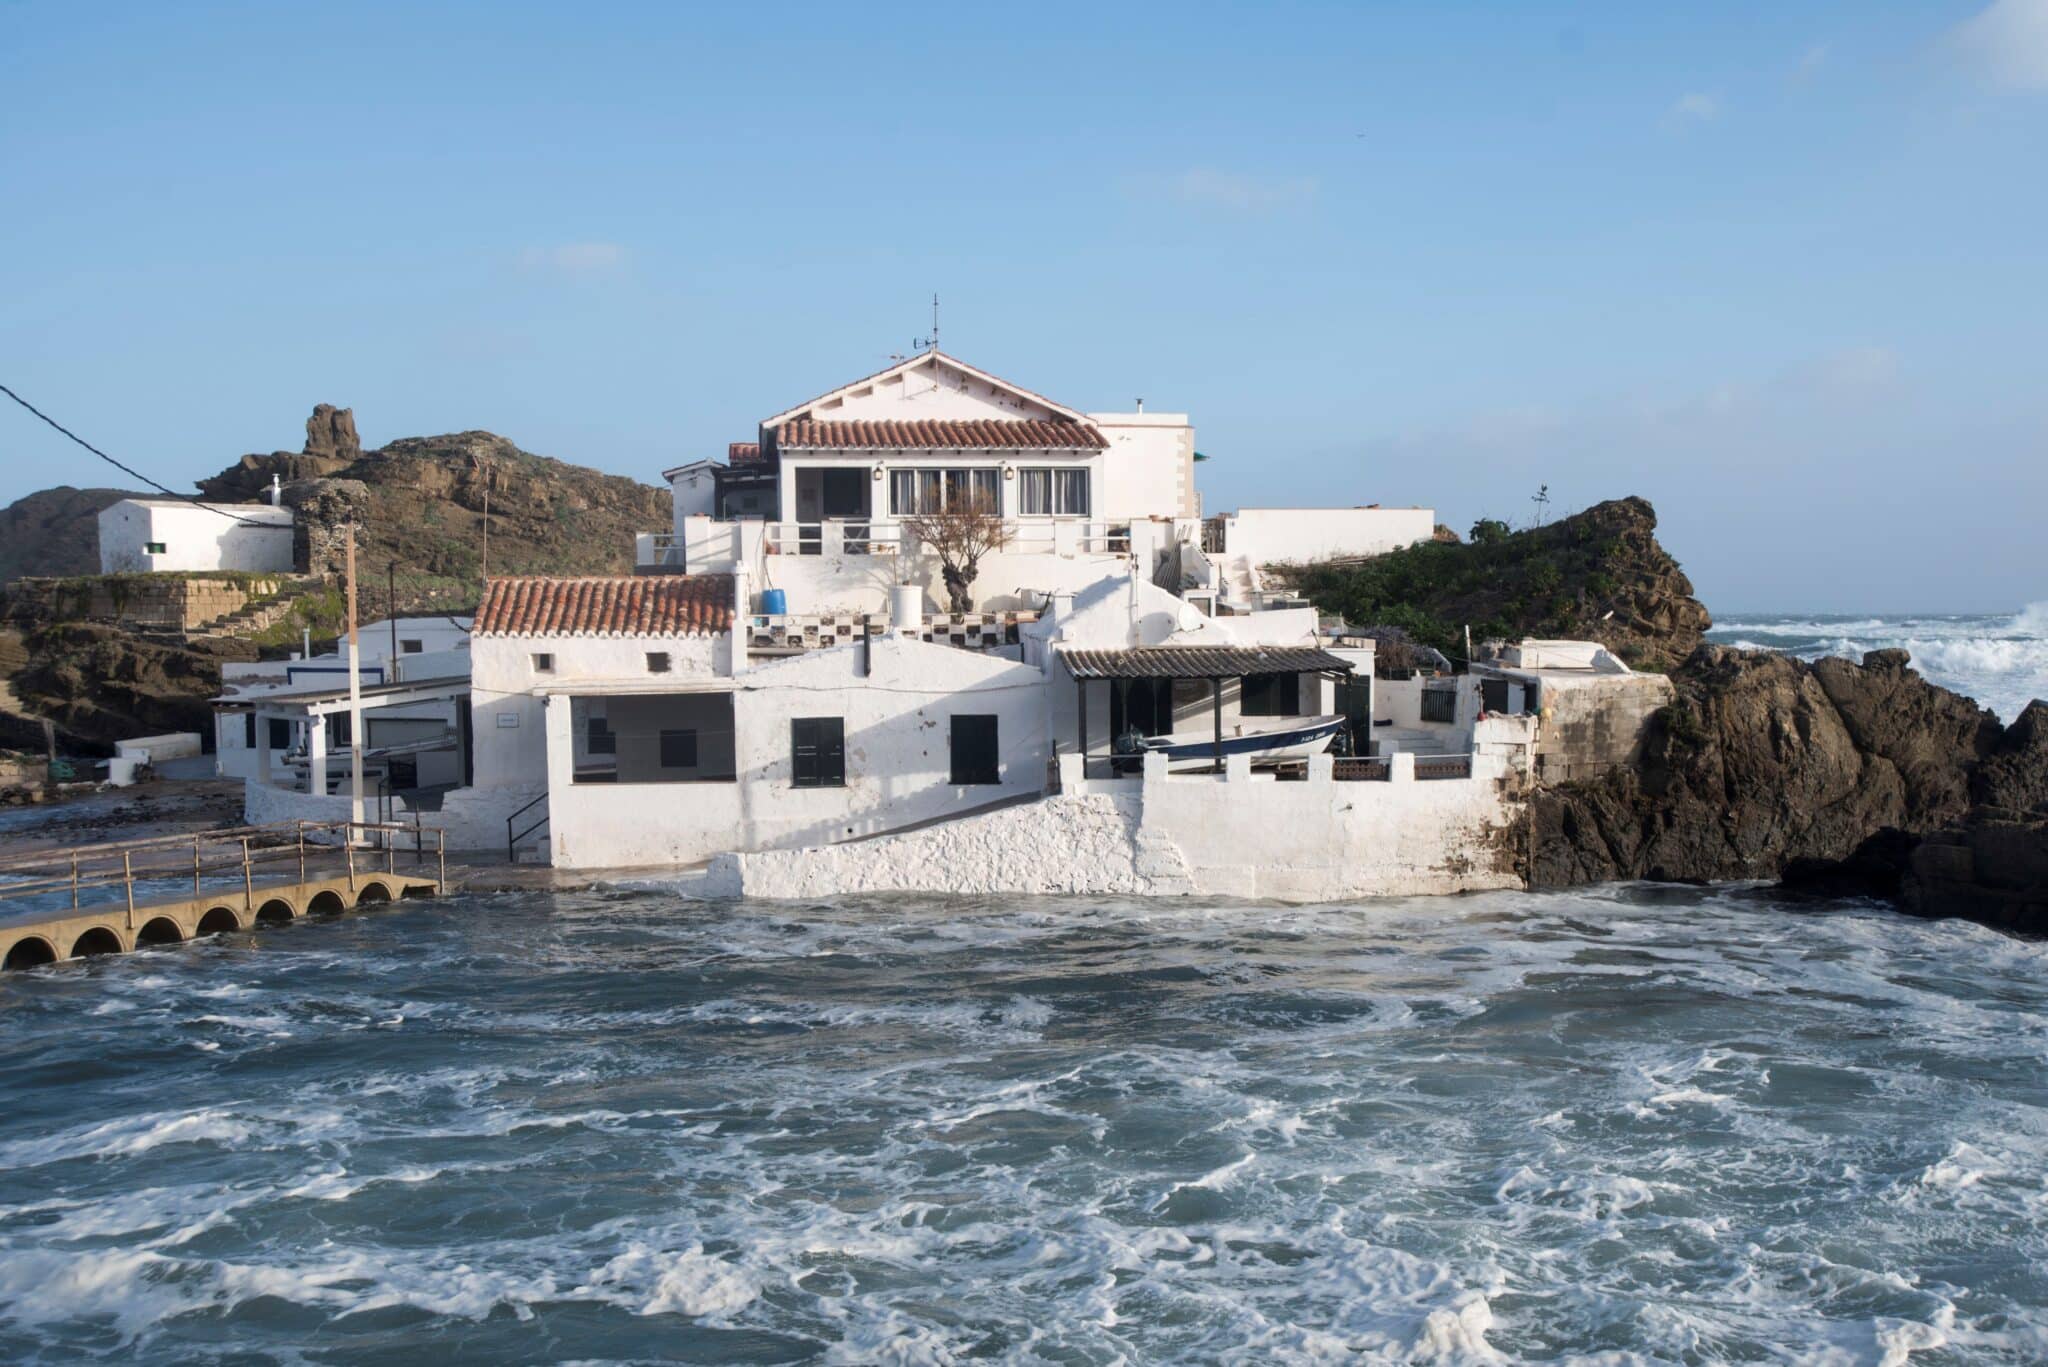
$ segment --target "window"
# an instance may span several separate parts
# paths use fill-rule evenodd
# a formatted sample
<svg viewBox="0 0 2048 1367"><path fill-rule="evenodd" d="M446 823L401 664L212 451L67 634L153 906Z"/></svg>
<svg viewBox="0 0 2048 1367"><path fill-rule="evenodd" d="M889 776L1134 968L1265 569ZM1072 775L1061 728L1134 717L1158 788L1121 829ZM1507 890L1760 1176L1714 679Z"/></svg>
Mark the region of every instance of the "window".
<svg viewBox="0 0 2048 1367"><path fill-rule="evenodd" d="M1089 512L1089 471L1084 468L1077 469L1038 467L1018 470L1018 512L1023 515L1087 516Z"/></svg>
<svg viewBox="0 0 2048 1367"><path fill-rule="evenodd" d="M423 652L423 641L419 639L400 639L401 654L418 654Z"/></svg>
<svg viewBox="0 0 2048 1367"><path fill-rule="evenodd" d="M994 514L1001 512L1000 471L992 469L896 469L890 471L890 501L892 516L926 515L949 511L975 511Z"/></svg>
<svg viewBox="0 0 2048 1367"><path fill-rule="evenodd" d="M244 749L253 750L257 748L257 719L254 713L244 713Z"/></svg>
<svg viewBox="0 0 2048 1367"><path fill-rule="evenodd" d="M695 769L698 765L698 735L694 729L686 730L664 730L659 733L659 754L660 764L663 769Z"/></svg>
<svg viewBox="0 0 2048 1367"><path fill-rule="evenodd" d="M797 787L842 787L845 780L843 733L843 718L838 717L792 718L792 764L793 784Z"/></svg>
<svg viewBox="0 0 2048 1367"><path fill-rule="evenodd" d="M991 715L956 715L952 717L950 730L951 782L956 785L991 785L1000 783L998 749L998 717Z"/></svg>
<svg viewBox="0 0 2048 1367"><path fill-rule="evenodd" d="M1301 714L1299 674L1288 673L1268 675L1248 676L1242 679L1240 713L1245 716L1296 716Z"/></svg>
<svg viewBox="0 0 2048 1367"><path fill-rule="evenodd" d="M552 673L554 669L554 656L550 653L536 653L531 656L532 668L535 673Z"/></svg>
<svg viewBox="0 0 2048 1367"><path fill-rule="evenodd" d="M327 715L326 724L328 743L330 748L348 747L351 743L351 719L348 713L335 713Z"/></svg>
<svg viewBox="0 0 2048 1367"><path fill-rule="evenodd" d="M1456 686L1446 687L1424 686L1420 694L1420 720L1425 722L1453 724L1456 720L1457 707Z"/></svg>
<svg viewBox="0 0 2048 1367"><path fill-rule="evenodd" d="M157 541L145 542L145 553L152 555L161 555L166 553L165 543Z"/></svg>
<svg viewBox="0 0 2048 1367"><path fill-rule="evenodd" d="M668 693L569 698L570 731L575 743L571 781L577 784L628 784L733 783L737 775L732 693Z"/></svg>
<svg viewBox="0 0 2048 1367"><path fill-rule="evenodd" d="M289 750L292 744L292 724L287 720L273 718L268 721L268 737L270 750L279 752Z"/></svg>
<svg viewBox="0 0 2048 1367"><path fill-rule="evenodd" d="M648 652L646 656L647 669L651 673L670 673L671 659L669 652Z"/></svg>

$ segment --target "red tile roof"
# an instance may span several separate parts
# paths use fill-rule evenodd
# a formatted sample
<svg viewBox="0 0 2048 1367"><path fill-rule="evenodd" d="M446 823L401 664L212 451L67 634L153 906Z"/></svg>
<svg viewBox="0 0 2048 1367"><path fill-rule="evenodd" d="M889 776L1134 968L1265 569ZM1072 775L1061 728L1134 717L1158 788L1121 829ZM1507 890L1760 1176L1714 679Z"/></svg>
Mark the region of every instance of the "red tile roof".
<svg viewBox="0 0 2048 1367"><path fill-rule="evenodd" d="M779 449L868 449L891 450L920 449L1005 450L1024 449L1107 449L1108 442L1094 426L1068 421L1009 420L825 421L801 418L790 421L777 430L775 440Z"/></svg>
<svg viewBox="0 0 2048 1367"><path fill-rule="evenodd" d="M672 636L707 634L730 630L734 615L735 582L731 575L567 577L511 577L490 579L472 631L479 636L595 635Z"/></svg>
<svg viewBox="0 0 2048 1367"><path fill-rule="evenodd" d="M730 464L741 464L761 460L761 444L757 441L735 441L729 443L728 460Z"/></svg>

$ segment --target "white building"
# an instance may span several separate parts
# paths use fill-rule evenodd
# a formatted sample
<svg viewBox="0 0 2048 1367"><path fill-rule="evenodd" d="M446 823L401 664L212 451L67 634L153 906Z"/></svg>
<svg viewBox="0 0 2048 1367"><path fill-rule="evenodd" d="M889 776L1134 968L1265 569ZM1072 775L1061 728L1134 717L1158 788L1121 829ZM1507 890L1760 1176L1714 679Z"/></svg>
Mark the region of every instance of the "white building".
<svg viewBox="0 0 2048 1367"><path fill-rule="evenodd" d="M353 745L348 714L348 662L344 647L322 655L222 665L222 692L214 701L216 768L220 776L250 780L249 820L279 819L295 815L332 818L332 804L311 803L299 811L294 796L346 795ZM359 682L362 691L366 782L373 795L401 794L420 806L420 794L464 786L469 780L469 617L425 616L379 620L358 627Z"/></svg>
<svg viewBox="0 0 2048 1367"><path fill-rule="evenodd" d="M290 572L294 569L293 513L290 509L264 504L225 504L204 506L183 500L132 498L115 502L98 515L98 531L102 573L221 571Z"/></svg>
<svg viewBox="0 0 2048 1367"><path fill-rule="evenodd" d="M1204 521L1194 479L1193 430L1184 414L1081 412L932 351L765 419L721 464L699 460L664 472L676 496L673 531L641 536L635 576L492 579L470 635L458 748L467 782L434 798L451 848L495 848L573 868L711 867L728 891L801 896L854 887L1245 893L1298 898L1512 886L1533 719L1468 716L1429 754L1375 753L1373 648L1336 649L1308 607L1289 607L1260 581L1269 563L1374 554L1430 536L1429 509L1255 509ZM932 550L905 531L904 519L965 506L1000 517L1009 543L982 561L968 613L936 611L949 597ZM337 748L314 723L339 707L334 687L288 679L278 692L246 701L255 717L301 721L282 737L254 722L259 748L290 740L289 769L321 769ZM342 801L332 793L251 780L251 819ZM377 700L430 706L401 653ZM399 820L429 800L394 805Z"/></svg>
<svg viewBox="0 0 2048 1367"><path fill-rule="evenodd" d="M1435 521L1428 509L1249 510L1205 527L1195 477L1194 431L1185 413L1084 412L997 378L949 355L932 350L759 421L756 440L732 443L724 466L700 460L664 472L674 493L672 530L640 536L635 562L642 572L746 573L757 593L780 594L781 612L802 616L882 613L896 585L921 587L933 609L949 602L936 558L903 531L902 519L968 505L1002 518L1009 542L983 561L972 589L977 610L1003 611L1041 607L1049 593L1082 588L1128 563L1210 611L1252 611L1265 603L1260 571L1269 562L1373 554L1429 538Z"/></svg>

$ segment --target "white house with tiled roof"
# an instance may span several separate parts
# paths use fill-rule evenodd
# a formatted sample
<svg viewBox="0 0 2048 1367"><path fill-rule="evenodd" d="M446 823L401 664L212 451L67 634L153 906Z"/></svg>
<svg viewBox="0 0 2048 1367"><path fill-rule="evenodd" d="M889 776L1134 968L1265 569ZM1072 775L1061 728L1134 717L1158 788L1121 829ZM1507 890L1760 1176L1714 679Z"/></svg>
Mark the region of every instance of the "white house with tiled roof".
<svg viewBox="0 0 2048 1367"><path fill-rule="evenodd" d="M1185 412L1083 412L933 349L760 420L754 440L733 443L723 466L695 462L666 472L675 496L672 532L642 535L636 560L642 573L727 572L744 567L762 601L749 605L754 613L801 616L884 612L897 585L920 587L934 606L947 601L937 560L903 530L903 519L971 506L999 515L1008 529L1008 543L984 561L973 587L976 609L1000 612L1042 607L1047 594L1080 588L1128 564L1211 612L1250 612L1266 602L1263 567L1277 560L1372 554L1429 538L1435 522L1429 509L1253 509L1204 521L1196 484L1194 431Z"/></svg>

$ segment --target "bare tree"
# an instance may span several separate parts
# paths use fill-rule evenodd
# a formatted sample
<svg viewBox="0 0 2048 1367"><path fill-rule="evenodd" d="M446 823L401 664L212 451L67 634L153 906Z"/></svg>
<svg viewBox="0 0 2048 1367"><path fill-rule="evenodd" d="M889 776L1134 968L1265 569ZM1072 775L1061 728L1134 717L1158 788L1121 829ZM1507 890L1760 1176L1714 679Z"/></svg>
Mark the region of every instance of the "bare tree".
<svg viewBox="0 0 2048 1367"><path fill-rule="evenodd" d="M995 510L993 501L984 497L970 497L944 511L910 515L899 519L904 535L925 543L939 559L952 613L963 614L973 611L973 601L970 590L982 557L1009 544L1011 530Z"/></svg>

